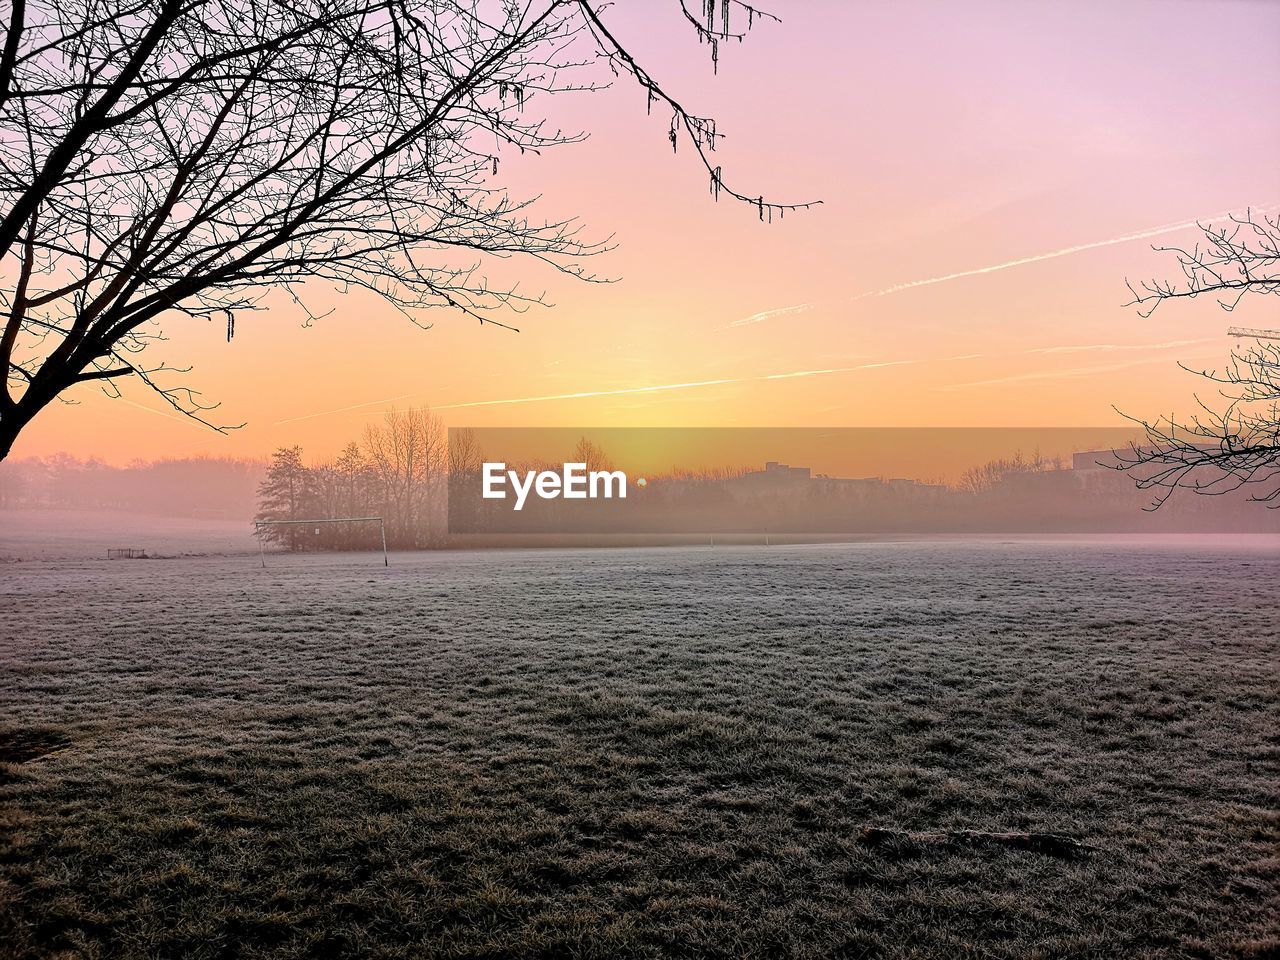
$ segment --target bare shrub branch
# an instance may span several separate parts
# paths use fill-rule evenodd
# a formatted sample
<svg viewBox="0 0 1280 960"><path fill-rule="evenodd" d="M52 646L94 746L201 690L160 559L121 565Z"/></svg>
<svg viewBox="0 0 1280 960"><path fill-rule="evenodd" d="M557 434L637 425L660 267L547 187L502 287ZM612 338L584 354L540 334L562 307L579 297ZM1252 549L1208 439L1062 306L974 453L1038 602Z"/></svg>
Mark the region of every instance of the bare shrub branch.
<svg viewBox="0 0 1280 960"><path fill-rule="evenodd" d="M1182 282L1154 279L1135 284L1125 281L1134 298L1126 305L1137 307L1141 316L1148 317L1166 300L1193 299L1203 295L1214 297L1225 311L1231 312L1245 295L1280 295L1280 216L1249 212L1241 216L1232 215L1225 224L1200 226L1204 241L1189 249L1178 247L1157 247L1153 249L1175 255L1183 277Z"/></svg>
<svg viewBox="0 0 1280 960"><path fill-rule="evenodd" d="M1124 415L1143 429L1144 441L1116 454L1116 468L1129 472L1141 489L1152 491L1151 509L1157 509L1179 489L1205 495L1222 495L1245 489L1252 500L1280 508L1280 334L1275 341L1260 339L1231 351L1229 362L1220 370L1183 368L1214 385L1215 397L1207 401L1197 397L1198 410L1185 418L1163 417L1151 420ZM1185 279L1181 285L1151 281L1136 292L1134 302L1146 317L1166 300L1211 295L1229 312L1247 295L1274 295L1280 291L1280 224L1275 217L1257 216L1231 219L1228 225L1202 227L1207 244L1189 250L1174 248Z"/></svg>

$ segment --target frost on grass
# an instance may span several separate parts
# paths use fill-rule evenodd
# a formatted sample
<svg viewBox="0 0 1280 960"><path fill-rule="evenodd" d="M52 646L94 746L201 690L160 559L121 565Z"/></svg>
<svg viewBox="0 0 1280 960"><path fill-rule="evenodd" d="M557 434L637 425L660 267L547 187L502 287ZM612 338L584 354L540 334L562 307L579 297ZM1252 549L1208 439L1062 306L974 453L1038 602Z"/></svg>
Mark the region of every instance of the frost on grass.
<svg viewBox="0 0 1280 960"><path fill-rule="evenodd" d="M1280 778L1280 553L1272 549L996 543L404 555L385 571L366 556L279 558L264 572L249 558L13 564L0 584L0 664L7 733L57 736L61 748L0 766L0 949L13 955L477 957L856 956L1271 956L1276 952ZM1058 857L1016 844L861 840L867 825L929 838L965 831L1067 835L1088 842L1088 856Z"/></svg>

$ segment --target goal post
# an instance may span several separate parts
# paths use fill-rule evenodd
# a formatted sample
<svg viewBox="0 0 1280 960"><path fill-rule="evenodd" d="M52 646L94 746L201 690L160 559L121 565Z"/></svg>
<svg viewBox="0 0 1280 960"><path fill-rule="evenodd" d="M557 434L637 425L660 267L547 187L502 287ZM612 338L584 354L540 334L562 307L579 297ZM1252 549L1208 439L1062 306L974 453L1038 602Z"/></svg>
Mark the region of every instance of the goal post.
<svg viewBox="0 0 1280 960"><path fill-rule="evenodd" d="M318 524L339 523L368 523L377 522L380 528L381 542L384 558L384 566L389 566L389 562L386 539L384 518L379 516L372 517L358 517L307 519L275 520L254 520L255 534L259 541L262 567L265 568L265 542L262 536L262 528L272 526L295 525L316 525L316 531L319 532Z"/></svg>

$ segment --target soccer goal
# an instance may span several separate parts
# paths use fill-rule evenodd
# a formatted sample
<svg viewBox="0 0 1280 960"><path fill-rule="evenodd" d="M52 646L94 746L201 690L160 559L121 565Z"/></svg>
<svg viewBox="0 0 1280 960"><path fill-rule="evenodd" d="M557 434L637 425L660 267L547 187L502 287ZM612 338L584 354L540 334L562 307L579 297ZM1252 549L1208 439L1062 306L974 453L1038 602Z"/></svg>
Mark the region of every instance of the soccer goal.
<svg viewBox="0 0 1280 960"><path fill-rule="evenodd" d="M265 541L262 535L263 528L274 526L284 526L295 525L304 527L313 526L316 537L320 535L323 524L342 523L377 523L380 529L381 543L384 556L384 566L389 566L384 517L350 517L343 518L306 519L288 520L264 520L254 521L255 533L259 541L262 567L265 568Z"/></svg>
<svg viewBox="0 0 1280 960"><path fill-rule="evenodd" d="M145 550L140 548L107 548L107 555L108 559L147 559L148 556Z"/></svg>

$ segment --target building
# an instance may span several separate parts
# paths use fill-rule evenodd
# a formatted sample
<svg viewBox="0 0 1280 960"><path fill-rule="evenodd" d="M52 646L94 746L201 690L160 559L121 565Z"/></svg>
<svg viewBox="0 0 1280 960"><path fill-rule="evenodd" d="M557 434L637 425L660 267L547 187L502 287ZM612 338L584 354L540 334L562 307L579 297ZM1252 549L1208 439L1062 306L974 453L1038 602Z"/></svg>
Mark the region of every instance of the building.
<svg viewBox="0 0 1280 960"><path fill-rule="evenodd" d="M811 479L811 469L807 467L795 467L776 461L766 461L763 471L754 471L743 474L743 480L774 482L781 482L804 481Z"/></svg>

